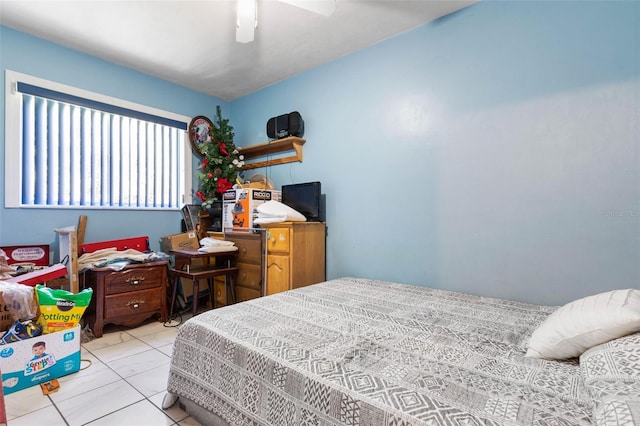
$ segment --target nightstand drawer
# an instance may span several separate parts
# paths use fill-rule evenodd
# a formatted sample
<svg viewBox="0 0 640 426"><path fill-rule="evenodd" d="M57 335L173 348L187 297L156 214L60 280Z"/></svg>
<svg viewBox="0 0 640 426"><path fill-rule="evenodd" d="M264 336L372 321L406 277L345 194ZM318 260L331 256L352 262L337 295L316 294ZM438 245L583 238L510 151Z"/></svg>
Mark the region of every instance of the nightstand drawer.
<svg viewBox="0 0 640 426"><path fill-rule="evenodd" d="M269 253L275 252L284 253L288 253L290 244L290 235L289 228L274 228L270 227L268 230L267 239L267 245Z"/></svg>
<svg viewBox="0 0 640 426"><path fill-rule="evenodd" d="M124 318L128 315L161 310L161 299L158 295L158 291L154 289L145 290L114 295L105 297L104 316L105 321Z"/></svg>
<svg viewBox="0 0 640 426"><path fill-rule="evenodd" d="M157 267L143 268L133 268L120 271L115 271L109 274L104 277L105 295L108 295L154 288L162 286L165 278L162 270Z"/></svg>

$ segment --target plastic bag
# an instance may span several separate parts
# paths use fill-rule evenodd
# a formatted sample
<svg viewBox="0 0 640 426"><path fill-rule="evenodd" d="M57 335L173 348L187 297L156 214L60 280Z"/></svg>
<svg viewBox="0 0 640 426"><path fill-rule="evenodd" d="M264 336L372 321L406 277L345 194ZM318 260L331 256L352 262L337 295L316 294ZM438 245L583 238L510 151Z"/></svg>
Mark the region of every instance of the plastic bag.
<svg viewBox="0 0 640 426"><path fill-rule="evenodd" d="M30 320L22 321L24 322L18 321L14 322L11 326L3 335L0 339L0 345L28 339L34 337L38 336L42 333L42 329L40 325Z"/></svg>
<svg viewBox="0 0 640 426"><path fill-rule="evenodd" d="M38 318L38 323L43 327L43 333L51 333L69 328L72 328L78 325L84 312L90 303L93 291L90 287L76 294L62 289L52 289L42 285L38 284L36 288L37 301L40 309L40 314Z"/></svg>
<svg viewBox="0 0 640 426"><path fill-rule="evenodd" d="M0 291L6 307L9 311L15 321L34 319L37 316L38 306L34 296L34 291L33 287L17 283L0 281Z"/></svg>

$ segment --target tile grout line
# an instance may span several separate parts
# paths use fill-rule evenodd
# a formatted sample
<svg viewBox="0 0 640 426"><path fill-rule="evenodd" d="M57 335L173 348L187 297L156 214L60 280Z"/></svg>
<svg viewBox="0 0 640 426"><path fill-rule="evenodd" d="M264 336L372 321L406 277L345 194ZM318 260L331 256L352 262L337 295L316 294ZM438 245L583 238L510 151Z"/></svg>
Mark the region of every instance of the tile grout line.
<svg viewBox="0 0 640 426"><path fill-rule="evenodd" d="M102 387L115 383L121 380L126 383L143 397L139 400L113 411L96 418L84 424L88 424L127 408L142 401L146 400L155 408L162 412L169 420L173 422L171 426L179 424L163 410L154 403L124 377L114 369L113 369L109 363L115 361L125 358L127 357L118 358L110 361L102 361L91 349L83 348L92 356L103 364L108 369L114 373L119 379L109 383L103 384ZM134 339L150 347L148 349L136 354L129 355L131 356L152 350L156 351L165 356L168 356L156 347L149 344L138 337L125 330L120 331L126 333ZM47 395L51 403L67 426L71 426L54 401L50 395ZM67 399L60 401L60 402L68 400ZM146 370L140 373L148 371Z"/></svg>

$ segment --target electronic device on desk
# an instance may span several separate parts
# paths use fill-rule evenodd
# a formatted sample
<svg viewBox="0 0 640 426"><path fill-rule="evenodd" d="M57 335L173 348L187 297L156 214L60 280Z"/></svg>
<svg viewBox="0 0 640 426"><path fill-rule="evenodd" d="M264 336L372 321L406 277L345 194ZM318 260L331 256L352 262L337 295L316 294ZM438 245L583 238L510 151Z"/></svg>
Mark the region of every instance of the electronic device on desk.
<svg viewBox="0 0 640 426"><path fill-rule="evenodd" d="M321 192L321 183L316 181L296 184L282 185L282 203L285 204L304 215L308 221L325 221L325 196Z"/></svg>

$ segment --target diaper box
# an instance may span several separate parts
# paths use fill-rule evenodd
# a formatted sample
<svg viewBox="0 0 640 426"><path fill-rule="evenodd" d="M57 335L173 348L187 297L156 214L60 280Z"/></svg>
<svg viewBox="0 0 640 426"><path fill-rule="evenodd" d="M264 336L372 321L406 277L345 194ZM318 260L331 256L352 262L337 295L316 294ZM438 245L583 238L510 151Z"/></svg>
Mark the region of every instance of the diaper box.
<svg viewBox="0 0 640 426"><path fill-rule="evenodd" d="M223 195L223 230L234 228L254 228L254 221L258 216L257 207L265 202L270 200L281 201L281 191L277 190L270 190L251 188L243 188L226 191Z"/></svg>
<svg viewBox="0 0 640 426"><path fill-rule="evenodd" d="M81 352L80 354L81 325L57 332L42 335L28 339L0 346L0 362L1 366L3 391L5 395L76 372L80 369Z"/></svg>

